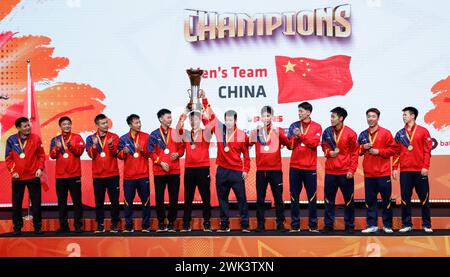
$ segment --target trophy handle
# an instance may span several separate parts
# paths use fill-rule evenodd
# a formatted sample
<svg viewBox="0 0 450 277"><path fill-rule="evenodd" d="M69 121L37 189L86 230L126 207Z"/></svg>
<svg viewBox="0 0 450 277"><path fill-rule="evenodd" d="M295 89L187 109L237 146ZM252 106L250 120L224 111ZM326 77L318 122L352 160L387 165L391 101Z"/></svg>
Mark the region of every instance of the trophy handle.
<svg viewBox="0 0 450 277"><path fill-rule="evenodd" d="M192 99L192 90L191 89L187 89L187 92L190 99Z"/></svg>

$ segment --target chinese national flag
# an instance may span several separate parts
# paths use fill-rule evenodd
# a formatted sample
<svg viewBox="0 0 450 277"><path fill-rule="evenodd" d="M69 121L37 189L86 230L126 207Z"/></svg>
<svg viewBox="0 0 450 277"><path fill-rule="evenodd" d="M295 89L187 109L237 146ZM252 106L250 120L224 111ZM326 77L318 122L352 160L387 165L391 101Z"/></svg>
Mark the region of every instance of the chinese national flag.
<svg viewBox="0 0 450 277"><path fill-rule="evenodd" d="M28 118L29 118L32 132L42 138L41 134L41 130L39 118L37 110L37 103L35 100L35 96L34 83L32 79L31 72L31 65L29 60L27 63L27 93L24 101L23 110L23 115ZM46 157L45 167L42 175L40 179L42 187L45 191L49 191L48 180L47 163L48 159Z"/></svg>
<svg viewBox="0 0 450 277"><path fill-rule="evenodd" d="M287 103L324 98L333 96L344 95L352 88L353 84L349 66L351 57L343 55L337 55L321 60L307 58L301 57L295 58L280 56L275 57L278 82L278 103Z"/></svg>

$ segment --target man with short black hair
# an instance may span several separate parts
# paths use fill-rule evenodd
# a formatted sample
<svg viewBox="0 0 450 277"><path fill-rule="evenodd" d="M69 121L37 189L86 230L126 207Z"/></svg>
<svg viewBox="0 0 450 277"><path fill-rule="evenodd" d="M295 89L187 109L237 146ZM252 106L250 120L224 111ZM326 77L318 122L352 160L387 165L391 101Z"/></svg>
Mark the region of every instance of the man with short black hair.
<svg viewBox="0 0 450 277"><path fill-rule="evenodd" d="M184 155L184 144L181 143L179 136L175 130L170 127L172 122L171 111L167 109L162 109L157 112L157 117L160 123L160 127L151 133L147 146L148 152L150 153L153 163L153 170L155 186L156 209L158 221L158 227L157 232L176 232L174 224L177 217L179 189L180 185L180 164L179 159ZM164 201L166 186L169 194L169 209L167 216L165 210ZM167 217L168 224L164 223Z"/></svg>
<svg viewBox="0 0 450 277"><path fill-rule="evenodd" d="M257 232L261 232L265 231L265 202L267 186L270 185L275 204L276 213L277 231L284 232L285 228L284 224L285 220L284 209L284 205L282 196L283 192L283 180L281 156L281 146L283 145L291 149L293 146L282 128L276 127L272 125L273 109L271 106L264 106L261 110L261 121L263 125L252 131L249 140L249 146L255 145L256 159L256 165L257 169L256 174L257 211Z"/></svg>
<svg viewBox="0 0 450 277"><path fill-rule="evenodd" d="M220 216L220 227L216 232L230 232L229 219L229 196L231 189L235 193L239 209L241 230L246 233L250 232L249 227L248 207L245 188L245 180L250 169L250 161L248 145L249 145L249 139L245 132L237 128L237 113L233 110L229 110L225 112L224 117L225 123L220 122L217 118L209 105L204 99L203 105L207 107L207 111L210 127L215 134L217 141L217 153L216 164L218 165L216 173L216 189L219 202Z"/></svg>
<svg viewBox="0 0 450 277"><path fill-rule="evenodd" d="M107 190L111 206L111 223L110 232L114 233L118 233L119 215L119 203L120 181L119 171L117 158L119 139L117 135L109 131L109 120L104 114L100 114L95 117L94 121L98 131L87 137L86 144L86 150L89 156L92 160L92 171L95 201L97 228L96 233L101 233L105 232L104 221L104 209L105 195Z"/></svg>
<svg viewBox="0 0 450 277"><path fill-rule="evenodd" d="M422 216L422 227L426 233L432 233L429 196L429 186L428 173L430 164L432 145L432 140L430 134L427 129L421 126L416 123L418 111L415 107L405 107L403 110L403 120L406 126L396 133L395 140L398 146L398 152L394 158L393 167L393 178L397 180L400 167L400 186L402 206L402 221L403 227L398 231L402 233L411 232L413 229L411 217L411 199L414 188L420 200Z"/></svg>
<svg viewBox="0 0 450 277"><path fill-rule="evenodd" d="M365 234L378 233L378 220L377 195L380 194L382 199L383 212L382 217L383 225L382 229L384 233L393 233L392 226L392 221L391 194L392 188L391 177L391 157L397 152L397 147L393 138L389 130L382 128L378 123L380 115L380 111L375 108L371 108L366 111L367 122L370 127L359 134L358 138L359 148L359 155L364 156L363 163L365 195L365 200L367 211L366 220L367 218L367 228L361 231Z"/></svg>
<svg viewBox="0 0 450 277"><path fill-rule="evenodd" d="M150 206L150 192L149 169L149 160L150 156L146 147L149 137L147 133L141 131L141 121L139 115L132 114L127 117L126 121L130 129L128 133L120 137L117 157L124 161L123 178L123 182L125 203L124 211L125 217L125 229L123 232L129 233L134 232L133 219L133 204L136 193L137 192L141 201L142 213L141 231L144 233L150 232L150 217L151 213Z"/></svg>
<svg viewBox="0 0 450 277"><path fill-rule="evenodd" d="M191 111L187 109L180 117L177 127L178 132L184 145L186 153L185 160L184 183L184 212L182 233L191 231L192 207L196 186L202 199L203 219L203 231L208 232L212 232L210 218L211 218L210 165L209 149L212 132L206 127L205 129L201 128L202 121L207 122L203 114L204 108L200 111ZM191 130L184 129L184 121L189 118ZM199 94L203 95L202 90Z"/></svg>
<svg viewBox="0 0 450 277"><path fill-rule="evenodd" d="M31 133L31 126L28 118L20 117L14 122L18 132L8 137L6 144L5 157L6 166L12 178L12 218L14 227L14 235L20 235L23 226L22 211L22 205L25 189L27 186L30 198L31 199L34 230L36 234L42 234L41 225L41 187L40 178L44 169L45 161L45 154L40 137L38 135Z"/></svg>
<svg viewBox="0 0 450 277"><path fill-rule="evenodd" d="M85 149L85 143L80 135L72 132L72 121L68 116L63 116L58 121L62 134L52 138L50 148L50 157L56 160L56 189L58 200L60 227L59 232L69 232L67 203L69 191L72 199L74 210L74 222L75 232L82 233L82 222L83 210L82 203L81 162L80 158Z"/></svg>
<svg viewBox="0 0 450 277"><path fill-rule="evenodd" d="M288 138L296 142L290 160L289 178L291 203L291 228L290 232L300 232L300 208L299 201L303 183L307 194L309 213L309 231L315 233L319 232L317 218L317 148L320 144L320 140L322 133L322 127L317 123L311 120L311 115L313 108L309 102L303 102L298 105L298 111L299 121L292 123L289 129Z"/></svg>
<svg viewBox="0 0 450 277"><path fill-rule="evenodd" d="M334 231L335 207L335 200L338 188L342 192L344 200L344 211L345 231L351 235L354 231L354 175L358 166L358 146L356 133L350 128L343 123L347 116L347 111L341 107L337 107L331 110L331 126L324 130L322 137L322 149L326 157L325 168L325 182L324 186L325 202L325 214L324 218L325 224L324 233L328 233Z"/></svg>

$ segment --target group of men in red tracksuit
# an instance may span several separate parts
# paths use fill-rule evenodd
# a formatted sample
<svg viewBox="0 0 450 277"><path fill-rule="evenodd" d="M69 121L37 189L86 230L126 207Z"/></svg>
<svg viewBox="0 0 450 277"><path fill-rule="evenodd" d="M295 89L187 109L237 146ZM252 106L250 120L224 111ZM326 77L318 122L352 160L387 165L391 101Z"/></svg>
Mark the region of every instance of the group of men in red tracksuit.
<svg viewBox="0 0 450 277"><path fill-rule="evenodd" d="M400 178L403 228L399 232L412 232L411 211L411 198L414 188L420 199L424 232L431 232L428 173L432 144L429 132L423 127L416 124L418 113L415 107L406 107L403 111L404 127L393 137L389 130L379 126L380 111L374 107L366 111L368 128L358 135L344 123L348 113L343 107L337 107L331 110L331 126L322 131L321 125L311 119L313 108L309 102L303 102L298 105L299 121L292 123L286 132L283 128L275 127L272 121L274 113L272 106L264 106L261 110L262 125L248 134L237 127L237 113L233 110L226 111L222 121L214 113L203 90L201 94L203 107L201 111L186 110L180 117L175 129L171 128L172 116L170 110L162 109L156 114L161 126L149 134L141 131L141 121L139 115L131 114L126 120L130 130L121 137L109 131L109 119L103 114L97 115L94 120L98 130L86 138L86 144L80 135L72 131L72 120L66 116L59 118L61 134L51 139L49 158L56 160L56 189L59 210L60 232L69 232L67 201L70 192L74 210L74 228L76 232L83 232L82 177L80 158L85 150L92 161L92 169L97 227L96 233L105 232L104 201L107 192L111 206L111 232L120 232L119 202L120 182L118 159L124 161L123 174L125 232L134 232L133 205L137 191L142 207L141 232L150 232L150 182L149 159L153 169L158 227L157 232L175 232L180 184L180 158L185 154L184 183L184 213L181 231L191 232L192 206L196 188L198 188L203 204L203 231L211 232L210 158L209 153L211 139L214 135L217 141L216 176L216 188L220 212L220 225L217 232L230 232L229 196L232 189L236 196L242 232L250 232L245 180L250 170L250 148L254 146L256 156L257 232L265 231L265 203L267 187L270 186L275 203L277 231L285 231L281 149L285 147L292 151L289 167L289 186L291 205L291 232L300 232L300 194L304 185L308 201L310 232L318 232L317 211L317 147L321 147L325 157L324 200L325 204L324 233L334 231L335 200L338 189L343 193L345 232L354 233L354 176L358 166L358 156L363 156L363 165L367 214L367 227L362 233L378 232L377 199L379 193L382 199L382 230L386 233L392 233L391 176L395 179ZM5 152L6 164L12 178L12 193L14 234L20 234L23 225L21 211L25 187L29 189L32 206L34 228L37 234L42 233L41 218L41 188L40 179L44 170L46 157L40 137L32 133L29 120L21 116L15 123L18 132L8 138ZM166 189L169 197L169 205L166 213L165 199ZM189 119L190 128L184 129L185 119Z"/></svg>

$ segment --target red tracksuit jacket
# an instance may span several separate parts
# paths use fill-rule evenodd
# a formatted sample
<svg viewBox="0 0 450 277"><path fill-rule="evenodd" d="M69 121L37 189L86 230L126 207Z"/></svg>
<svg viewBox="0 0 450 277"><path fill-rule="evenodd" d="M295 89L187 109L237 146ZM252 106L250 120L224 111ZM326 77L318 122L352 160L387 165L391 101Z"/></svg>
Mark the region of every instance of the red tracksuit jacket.
<svg viewBox="0 0 450 277"><path fill-rule="evenodd" d="M268 128L263 130L263 126L257 130L253 130L250 136L249 141L250 146L256 145L255 149L256 155L256 164L257 170L282 170L281 151L281 146L283 145L291 149L296 145L295 139L289 140L285 133L284 129L277 127L268 126ZM263 134L266 134L268 142L267 144Z"/></svg>
<svg viewBox="0 0 450 277"><path fill-rule="evenodd" d="M51 141L50 152L50 156L52 159L56 159L56 178L64 178L81 177L81 162L80 157L84 151L85 147L85 143L80 135L75 133L68 133L70 134L55 136ZM60 142L64 139L66 147L65 149L56 146L56 141ZM68 158L64 158L63 156L64 152L68 154Z"/></svg>
<svg viewBox="0 0 450 277"><path fill-rule="evenodd" d="M411 131L407 131L407 126L403 129L397 132L395 139L398 146L398 151L394 157L393 168L397 170L399 166L402 172L419 172L423 169L429 169L430 165L431 154L432 144L432 140L430 135L427 129L416 124L414 125ZM404 141L406 138L405 131L409 133L410 138L414 132L411 144L413 147L412 151L408 150L407 146L406 146L400 142Z"/></svg>
<svg viewBox="0 0 450 277"><path fill-rule="evenodd" d="M22 146L25 144L24 148L25 158L20 158L19 156L22 151L20 147L19 140L19 134L14 134L9 137L6 142L5 159L8 170L11 174L18 173L19 175L19 180L28 180L36 178L36 171L39 169L43 170L45 163L45 154L40 137L34 134L30 134L25 140L21 140Z"/></svg>
<svg viewBox="0 0 450 277"><path fill-rule="evenodd" d="M289 128L288 138L297 142L293 149L290 161L290 167L305 170L317 170L317 148L320 144L320 141L322 133L322 127L317 123L312 120L306 124L299 121L293 123ZM300 128L301 123L303 128L304 133L299 136L299 139L295 140L294 134L293 132L295 128Z"/></svg>
<svg viewBox="0 0 450 277"><path fill-rule="evenodd" d="M233 135L230 139L231 140L225 144L230 148L229 152L225 152L224 147L223 135L224 133L224 124L219 121L210 107L206 98L203 101L203 105L207 107L207 111L210 115L210 119L208 125L209 127L215 135L217 140L217 153L216 164L224 168L248 173L250 169L250 159L248 146L249 144L249 139L246 133L239 129L235 127ZM243 159L241 158L241 154L243 155Z"/></svg>
<svg viewBox="0 0 450 277"><path fill-rule="evenodd" d="M341 130L342 134L340 132L336 132L335 131L334 127L328 127L324 132L322 136L322 149L324 153L326 158L325 169L325 174L341 175L346 174L350 172L355 175L358 165L358 148L357 135L352 129L347 126L343 125ZM327 141L327 136L326 138L328 132L334 132L338 138L340 134L339 142L337 142L337 147L339 148L339 152L337 156L333 158L328 153L333 150Z"/></svg>
<svg viewBox="0 0 450 277"><path fill-rule="evenodd" d="M147 150L147 145L149 137L147 133L142 132L138 132L134 140L132 136L131 131L126 134L120 137L119 142L117 158L124 160L124 180L134 180L144 178L149 178L149 161L150 155ZM139 144L142 147L143 151L135 151L135 143ZM130 149L130 153L126 153L122 150L126 147ZM132 155L137 152L140 155L136 158Z"/></svg>
<svg viewBox="0 0 450 277"><path fill-rule="evenodd" d="M117 157L119 141L119 136L111 132L107 132L101 143L99 142L96 149L93 146L93 138L96 137L100 138L97 132L87 137L86 144L86 150L89 156L92 160L92 172L93 178L105 178L115 176L119 176L119 171ZM105 152L105 157L101 157L101 152ZM112 143L110 145L109 141L112 139Z"/></svg>
<svg viewBox="0 0 450 277"><path fill-rule="evenodd" d="M177 125L177 129L183 143L186 152L185 161L185 168L208 167L210 166L209 150L212 131L207 128L198 130L198 133L195 134L191 131L183 129L186 116L185 114L182 114ZM202 116L202 120L206 127L208 123L208 120Z"/></svg>
<svg viewBox="0 0 450 277"><path fill-rule="evenodd" d="M147 147L153 161L153 175L167 175L180 174L180 165L179 158L183 157L184 151L184 145L185 144L181 143L180 137L174 128L168 128L167 136L164 135L162 127L161 127L151 132ZM161 166L161 162L166 162L169 166L169 172L164 171ZM171 160L170 156L173 153L178 153L178 158L175 160ZM163 152L165 148L169 148L169 153L167 154ZM165 139L168 144L164 146L165 142L164 141Z"/></svg>
<svg viewBox="0 0 450 277"><path fill-rule="evenodd" d="M391 158L397 151L397 146L389 130L378 126L377 130L371 135L371 141L369 137L370 132L369 128L361 133L358 138L359 148L358 155L364 156L363 161L363 169L365 177L385 177L391 175ZM369 151L364 149L364 144L371 143L372 139L372 147L379 150L379 155L374 155L370 154Z"/></svg>

